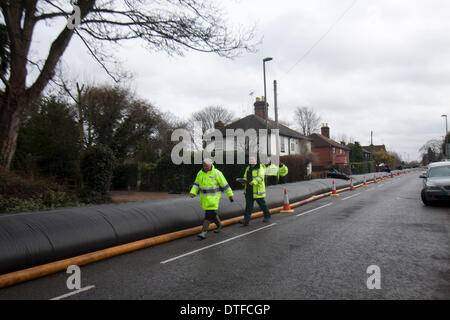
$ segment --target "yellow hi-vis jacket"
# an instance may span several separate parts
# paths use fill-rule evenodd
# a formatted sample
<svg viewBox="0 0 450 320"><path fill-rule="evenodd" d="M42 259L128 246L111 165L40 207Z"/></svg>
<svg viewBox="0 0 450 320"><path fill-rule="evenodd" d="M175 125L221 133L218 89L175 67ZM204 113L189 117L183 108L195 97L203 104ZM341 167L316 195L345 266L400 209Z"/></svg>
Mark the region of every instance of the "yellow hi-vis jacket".
<svg viewBox="0 0 450 320"><path fill-rule="evenodd" d="M264 168L260 165L259 168L255 168L251 169L250 165L246 169L244 174L244 178L247 178L247 173L250 168L251 170L252 178L252 180L247 183L253 182L253 197L254 199L259 198L263 198L266 196L264 178L265 172ZM244 193L246 193L247 185L245 185L244 188Z"/></svg>
<svg viewBox="0 0 450 320"><path fill-rule="evenodd" d="M278 176L278 166L274 165L276 164L273 164L269 165L266 169L265 174L268 176Z"/></svg>
<svg viewBox="0 0 450 320"><path fill-rule="evenodd" d="M200 195L201 205L204 210L216 210L219 208L219 204L222 190L229 197L234 196L231 188L227 182L222 172L216 169L213 165L210 171L206 172L200 170L197 175L194 183L190 191L191 194L197 194L200 190Z"/></svg>
<svg viewBox="0 0 450 320"><path fill-rule="evenodd" d="M282 176L283 177L287 175L288 173L288 167L285 165L284 165L280 167L278 171L279 176Z"/></svg>

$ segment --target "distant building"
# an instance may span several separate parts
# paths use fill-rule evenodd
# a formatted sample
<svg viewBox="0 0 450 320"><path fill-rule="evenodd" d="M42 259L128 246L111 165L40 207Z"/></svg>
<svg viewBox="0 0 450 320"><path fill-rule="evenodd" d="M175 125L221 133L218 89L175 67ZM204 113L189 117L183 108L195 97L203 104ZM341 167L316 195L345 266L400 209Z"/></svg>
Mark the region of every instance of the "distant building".
<svg viewBox="0 0 450 320"><path fill-rule="evenodd" d="M362 146L364 161L369 161L373 160L373 157L372 152L369 151L363 147Z"/></svg>
<svg viewBox="0 0 450 320"><path fill-rule="evenodd" d="M330 129L327 124L323 124L321 130L321 134L315 133L307 136L312 139L312 152L316 155L318 159L312 163L313 167L313 171L327 169L338 166L347 166L349 163L350 148L349 148L343 143L339 143L335 141L330 138Z"/></svg>
<svg viewBox="0 0 450 320"><path fill-rule="evenodd" d="M224 139L223 139L226 151L236 151L244 149L249 146L239 146L235 140L234 143L228 144L226 140L226 129L241 129L245 131L249 129L255 129L258 134L260 129L266 129L266 110L264 106L264 98L256 98L254 105L254 113L225 125L220 121L216 122L214 127L222 132ZM280 123L278 124L279 134L279 140L280 156L289 155L309 155L311 152L311 139L292 129ZM268 133L269 137L268 150L268 154L274 155L276 152L276 135L271 131L278 128L275 121L268 119ZM307 174L311 173L312 166L309 162L307 169ZM219 148L216 145L216 150Z"/></svg>
<svg viewBox="0 0 450 320"><path fill-rule="evenodd" d="M381 151L387 152L385 145L374 145L372 144L368 146L362 146L362 148L369 152L373 155L373 153Z"/></svg>

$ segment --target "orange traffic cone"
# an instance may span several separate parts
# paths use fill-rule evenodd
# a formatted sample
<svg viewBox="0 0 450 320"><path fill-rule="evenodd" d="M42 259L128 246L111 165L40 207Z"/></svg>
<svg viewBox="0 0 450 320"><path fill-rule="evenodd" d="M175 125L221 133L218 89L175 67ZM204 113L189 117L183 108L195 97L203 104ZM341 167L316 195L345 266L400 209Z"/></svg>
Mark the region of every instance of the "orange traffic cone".
<svg viewBox="0 0 450 320"><path fill-rule="evenodd" d="M289 202L287 190L288 189L284 188L284 200L283 209L279 212L284 213L294 212L295 211L291 209Z"/></svg>
<svg viewBox="0 0 450 320"><path fill-rule="evenodd" d="M339 196L339 194L337 194L336 189L335 183L333 179L332 184L332 191L331 196Z"/></svg>
<svg viewBox="0 0 450 320"><path fill-rule="evenodd" d="M377 179L375 173L374 176L374 183L377 183Z"/></svg>
<svg viewBox="0 0 450 320"><path fill-rule="evenodd" d="M367 183L365 175L364 178L363 186L367 186Z"/></svg>
<svg viewBox="0 0 450 320"><path fill-rule="evenodd" d="M350 190L355 190L355 188L353 184L353 180L351 177L350 182Z"/></svg>

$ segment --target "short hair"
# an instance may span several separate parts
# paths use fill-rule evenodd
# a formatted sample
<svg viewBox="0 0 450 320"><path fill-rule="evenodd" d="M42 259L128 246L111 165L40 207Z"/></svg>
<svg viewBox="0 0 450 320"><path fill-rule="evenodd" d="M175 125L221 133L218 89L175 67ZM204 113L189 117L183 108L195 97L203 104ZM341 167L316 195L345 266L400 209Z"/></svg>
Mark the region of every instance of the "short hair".
<svg viewBox="0 0 450 320"><path fill-rule="evenodd" d="M214 164L213 163L212 159L208 158L204 158L206 159L203 159L203 163L210 165Z"/></svg>

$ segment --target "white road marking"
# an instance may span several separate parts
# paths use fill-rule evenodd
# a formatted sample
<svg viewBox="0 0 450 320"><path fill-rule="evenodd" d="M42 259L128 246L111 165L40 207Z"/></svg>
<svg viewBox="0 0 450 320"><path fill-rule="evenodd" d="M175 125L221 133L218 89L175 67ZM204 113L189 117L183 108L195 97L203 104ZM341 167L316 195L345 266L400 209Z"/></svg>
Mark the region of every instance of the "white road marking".
<svg viewBox="0 0 450 320"><path fill-rule="evenodd" d="M328 206L332 205L332 203L328 203L328 204L318 207L302 213L295 216L297 216L297 217L317 210Z"/></svg>
<svg viewBox="0 0 450 320"><path fill-rule="evenodd" d="M353 195L352 195L348 197L341 199L342 200L346 200L352 198L361 194L362 193L358 193Z"/></svg>
<svg viewBox="0 0 450 320"><path fill-rule="evenodd" d="M93 285L91 285L72 292L70 292L66 294L50 299L51 300L60 300L68 297L71 296L75 295L79 293L84 292L91 289L95 288L95 286Z"/></svg>
<svg viewBox="0 0 450 320"><path fill-rule="evenodd" d="M161 264L165 264L192 254L205 250L224 243L237 239L242 237L256 232L273 226L277 224L275 222L271 224L263 227L243 234L236 236L220 242L201 248L181 255L162 261Z"/></svg>

